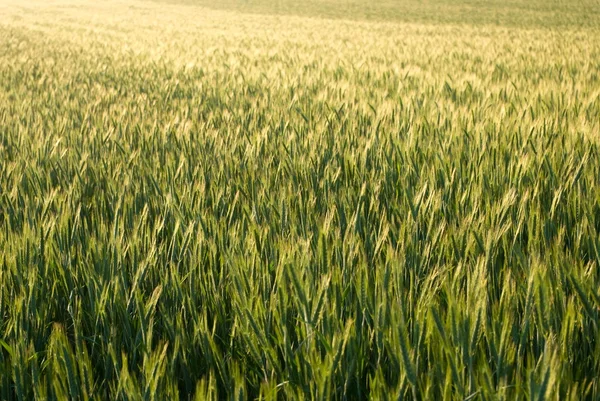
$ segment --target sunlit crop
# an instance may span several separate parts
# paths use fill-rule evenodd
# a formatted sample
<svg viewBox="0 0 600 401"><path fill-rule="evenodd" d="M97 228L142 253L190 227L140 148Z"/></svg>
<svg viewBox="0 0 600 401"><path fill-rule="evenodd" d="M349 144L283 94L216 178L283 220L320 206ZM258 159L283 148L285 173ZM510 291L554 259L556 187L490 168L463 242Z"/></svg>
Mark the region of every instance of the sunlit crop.
<svg viewBox="0 0 600 401"><path fill-rule="evenodd" d="M577 2L433 0L429 1L310 0L302 8L292 1L0 0L0 400L353 399L461 400L598 400L600 393L600 4L591 0Z"/></svg>

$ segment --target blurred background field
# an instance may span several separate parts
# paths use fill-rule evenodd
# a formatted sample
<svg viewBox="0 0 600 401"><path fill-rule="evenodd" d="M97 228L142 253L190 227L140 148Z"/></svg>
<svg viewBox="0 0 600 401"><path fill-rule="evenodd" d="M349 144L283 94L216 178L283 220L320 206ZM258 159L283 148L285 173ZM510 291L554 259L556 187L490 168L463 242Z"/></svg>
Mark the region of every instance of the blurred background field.
<svg viewBox="0 0 600 401"><path fill-rule="evenodd" d="M293 0L226 0L217 2L210 0L156 0L167 3L202 6L214 9L228 10L270 15L294 15L312 17L358 20L400 22L447 23L462 25L480 25L485 24L532 28L540 27L553 28L572 26L597 27L600 9L598 2L594 0L569 1L557 0L546 1L538 0L529 1L515 0L389 0L370 1L360 0L311 0L300 2Z"/></svg>

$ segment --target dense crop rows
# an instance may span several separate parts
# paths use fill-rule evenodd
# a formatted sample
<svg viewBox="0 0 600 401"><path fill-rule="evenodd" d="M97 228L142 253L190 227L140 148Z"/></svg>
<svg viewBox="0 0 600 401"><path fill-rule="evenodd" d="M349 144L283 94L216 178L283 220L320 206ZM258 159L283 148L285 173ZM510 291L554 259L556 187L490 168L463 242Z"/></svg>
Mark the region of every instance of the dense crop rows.
<svg viewBox="0 0 600 401"><path fill-rule="evenodd" d="M430 13L415 23L358 21L246 14L167 3L111 0L104 2L66 0L11 2L0 0L0 400L59 399L323 399L572 400L600 398L600 31L588 22L599 14L557 3L571 17L559 28L487 23L442 24ZM483 15L499 13L479 3ZM309 3L329 8L333 0Z"/></svg>

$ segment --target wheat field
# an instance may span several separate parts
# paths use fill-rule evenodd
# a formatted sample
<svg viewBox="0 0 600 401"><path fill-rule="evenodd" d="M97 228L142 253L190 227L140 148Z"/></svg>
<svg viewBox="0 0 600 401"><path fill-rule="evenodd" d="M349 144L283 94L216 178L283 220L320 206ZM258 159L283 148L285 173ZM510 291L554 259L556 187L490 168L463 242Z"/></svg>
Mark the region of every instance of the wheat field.
<svg viewBox="0 0 600 401"><path fill-rule="evenodd" d="M362 400L599 400L600 393L600 5L597 1L453 0L222 0L0 0L0 400Z"/></svg>

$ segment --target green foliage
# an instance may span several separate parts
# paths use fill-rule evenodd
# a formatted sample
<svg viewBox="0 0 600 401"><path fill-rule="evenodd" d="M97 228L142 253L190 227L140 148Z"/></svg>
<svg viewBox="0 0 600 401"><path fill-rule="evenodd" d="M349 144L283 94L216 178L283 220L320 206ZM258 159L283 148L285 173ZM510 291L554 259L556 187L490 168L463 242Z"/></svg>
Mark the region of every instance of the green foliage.
<svg viewBox="0 0 600 401"><path fill-rule="evenodd" d="M314 399L575 400L600 398L600 146L600 32L589 23L597 14L581 17L582 2L572 9L564 2L549 3L538 12L518 0L502 9L496 1L483 15L518 15L519 7L529 10L507 28L465 19L461 26L441 23L424 2L410 8L428 16L410 24L256 15L157 2L27 1L19 5L0 0L0 400ZM525 30L528 21L564 9L571 10L558 31L550 19ZM310 2L314 15L336 2ZM447 0L445 6L459 7L462 2Z"/></svg>

